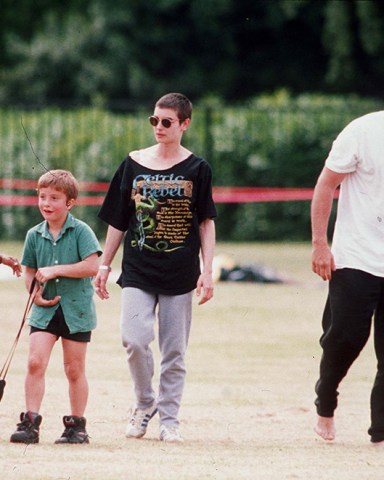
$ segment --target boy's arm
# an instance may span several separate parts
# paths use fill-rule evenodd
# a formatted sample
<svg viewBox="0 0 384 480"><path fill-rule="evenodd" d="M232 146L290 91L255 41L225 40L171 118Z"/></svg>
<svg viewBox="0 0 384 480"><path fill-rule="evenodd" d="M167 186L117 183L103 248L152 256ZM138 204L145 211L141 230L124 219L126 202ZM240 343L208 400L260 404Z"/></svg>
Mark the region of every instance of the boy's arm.
<svg viewBox="0 0 384 480"><path fill-rule="evenodd" d="M36 269L29 267L25 267L24 277L25 279L25 283L27 291L30 291L30 289L33 279L34 278L36 273Z"/></svg>
<svg viewBox="0 0 384 480"><path fill-rule="evenodd" d="M44 307L48 307L52 306L56 304L60 301L60 297L58 296L50 300L44 299L43 296L43 286L40 286L37 291L34 300L34 304ZM33 268L29 267L25 267L25 282L27 290L30 291L31 284L33 279L36 275L37 270Z"/></svg>
<svg viewBox="0 0 384 480"><path fill-rule="evenodd" d="M40 283L44 283L52 279L59 277L79 278L92 277L96 275L98 271L98 254L95 252L79 262L72 264L66 264L43 267L38 269L35 276Z"/></svg>
<svg viewBox="0 0 384 480"><path fill-rule="evenodd" d="M214 254L215 240L215 225L213 220L210 218L201 222L200 226L201 252L202 256L203 268L202 272L198 279L196 291L197 296L200 296L202 290L203 290L203 294L198 304L202 305L213 297L213 289L214 291L212 272L212 266Z"/></svg>

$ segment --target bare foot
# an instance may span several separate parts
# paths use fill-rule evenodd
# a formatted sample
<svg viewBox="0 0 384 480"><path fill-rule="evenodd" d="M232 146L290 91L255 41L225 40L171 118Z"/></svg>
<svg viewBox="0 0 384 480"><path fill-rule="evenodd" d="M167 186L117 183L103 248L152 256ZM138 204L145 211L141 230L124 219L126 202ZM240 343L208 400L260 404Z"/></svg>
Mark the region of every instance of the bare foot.
<svg viewBox="0 0 384 480"><path fill-rule="evenodd" d="M377 442L371 442L371 445L375 446L379 446L383 447L384 445L384 441L381 441Z"/></svg>
<svg viewBox="0 0 384 480"><path fill-rule="evenodd" d="M335 429L334 418L332 417L326 417L318 416L317 423L314 428L315 432L321 437L325 440L329 441L334 440L335 436Z"/></svg>

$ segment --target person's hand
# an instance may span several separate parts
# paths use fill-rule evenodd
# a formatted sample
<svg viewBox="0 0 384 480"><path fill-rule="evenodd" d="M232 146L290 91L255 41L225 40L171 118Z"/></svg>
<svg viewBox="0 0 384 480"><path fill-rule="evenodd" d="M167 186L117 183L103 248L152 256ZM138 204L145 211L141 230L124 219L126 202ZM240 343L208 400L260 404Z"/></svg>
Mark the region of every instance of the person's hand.
<svg viewBox="0 0 384 480"><path fill-rule="evenodd" d="M312 254L312 271L318 275L324 280L330 280L332 276L332 272L336 269L335 265L334 258L328 245L322 245L313 247Z"/></svg>
<svg viewBox="0 0 384 480"><path fill-rule="evenodd" d="M201 305L205 303L210 300L213 296L214 292L214 284L212 274L208 273L202 273L199 277L196 288L196 294L199 298L201 296L200 300L199 300L198 304Z"/></svg>
<svg viewBox="0 0 384 480"><path fill-rule="evenodd" d="M2 263L8 266L13 270L13 274L20 278L22 271L22 270L21 266L17 258L3 254L1 255L2 261Z"/></svg>
<svg viewBox="0 0 384 480"><path fill-rule="evenodd" d="M97 275L96 275L94 283L95 285L96 293L102 300L110 298L109 297L109 293L106 287L107 280L110 272L107 270L99 270Z"/></svg>
<svg viewBox="0 0 384 480"><path fill-rule="evenodd" d="M34 304L44 307L50 307L57 304L61 299L61 297L59 296L55 296L54 299L48 300L43 298L43 285L40 285L35 295L34 300Z"/></svg>
<svg viewBox="0 0 384 480"><path fill-rule="evenodd" d="M48 266L46 267L42 267L38 269L35 275L36 280L41 283L44 283L48 281L57 277L57 270L55 266Z"/></svg>

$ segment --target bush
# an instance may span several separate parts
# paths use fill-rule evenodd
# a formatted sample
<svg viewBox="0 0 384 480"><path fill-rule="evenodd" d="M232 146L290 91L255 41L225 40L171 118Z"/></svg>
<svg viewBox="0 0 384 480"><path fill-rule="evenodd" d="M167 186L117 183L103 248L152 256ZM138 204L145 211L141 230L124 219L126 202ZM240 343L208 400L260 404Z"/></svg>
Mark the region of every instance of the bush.
<svg viewBox="0 0 384 480"><path fill-rule="evenodd" d="M226 106L217 98L207 99L196 105L191 128L185 133L184 144L198 155L205 157L212 166L215 186L291 187L313 187L320 172L333 140L342 128L354 118L380 107L374 99L360 99L356 97L333 97L318 95L303 95L292 98L285 90L270 96L260 96L248 101L246 105ZM147 122L148 110L125 114L117 114L97 107L89 108L28 110L17 108L0 110L0 159L3 178L37 179L46 169L63 168L71 170L80 181L109 181L117 166L129 151L153 143L152 131ZM242 241L259 240L308 240L310 233L309 202L277 202L272 203L218 204L217 232L220 240ZM2 238L23 239L27 228L35 224L40 218L36 208L26 207L2 207L0 221ZM105 234L105 227L97 220L97 207L77 207L76 214L87 221L100 236ZM20 193L9 191L4 193Z"/></svg>
<svg viewBox="0 0 384 480"><path fill-rule="evenodd" d="M354 118L379 108L378 102L373 99L361 99L354 96L347 97L315 95L308 94L293 98L284 90L272 96L261 96L250 100L247 105L235 108L217 108L209 114L213 120L210 135L212 140L210 161L212 165L216 185L226 185L268 187L313 187L322 168L333 141L339 132ZM308 240L310 236L310 213L309 202L277 202L257 204L219 205L218 237L233 241L266 240Z"/></svg>

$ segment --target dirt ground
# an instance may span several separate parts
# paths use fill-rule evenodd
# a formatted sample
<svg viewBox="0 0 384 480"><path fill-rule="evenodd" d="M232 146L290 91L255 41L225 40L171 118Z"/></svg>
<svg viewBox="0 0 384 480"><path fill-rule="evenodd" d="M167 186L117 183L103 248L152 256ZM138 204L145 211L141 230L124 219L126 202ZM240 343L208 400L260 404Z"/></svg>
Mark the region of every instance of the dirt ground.
<svg viewBox="0 0 384 480"><path fill-rule="evenodd" d="M314 434L314 389L321 352L318 343L321 316L327 285L310 273L310 246L305 244L257 245L221 245L216 249L230 256L237 263L260 263L271 266L292 281L282 284L260 284L221 282L217 284L215 298L205 306L195 306L193 324L187 360L188 375L180 416L182 433L185 440L182 445L168 445L158 441L158 417L152 419L146 436L140 440L127 440L124 435L128 410L133 402L132 386L119 336L120 291L114 284L110 284L111 298L107 303L96 300L99 323L89 348L87 370L90 386L90 397L86 414L91 441L89 445L60 446L52 444L62 431L61 416L68 414L67 384L62 371L61 346L57 343L47 372L46 391L41 413L43 417L40 444L30 446L10 444L9 438L24 407L23 390L28 337L27 328L23 333L8 375L4 397L0 404L0 479L62 480L67 479L116 480L120 479L145 480L234 479L279 480L382 480L384 476L384 448L372 446L369 441L369 395L375 372L375 360L371 341L341 384L339 406L336 417L337 435L335 442L325 442ZM23 282L4 278L0 280L1 318L0 362L4 361L18 328L26 299ZM158 361L156 341L153 346Z"/></svg>

